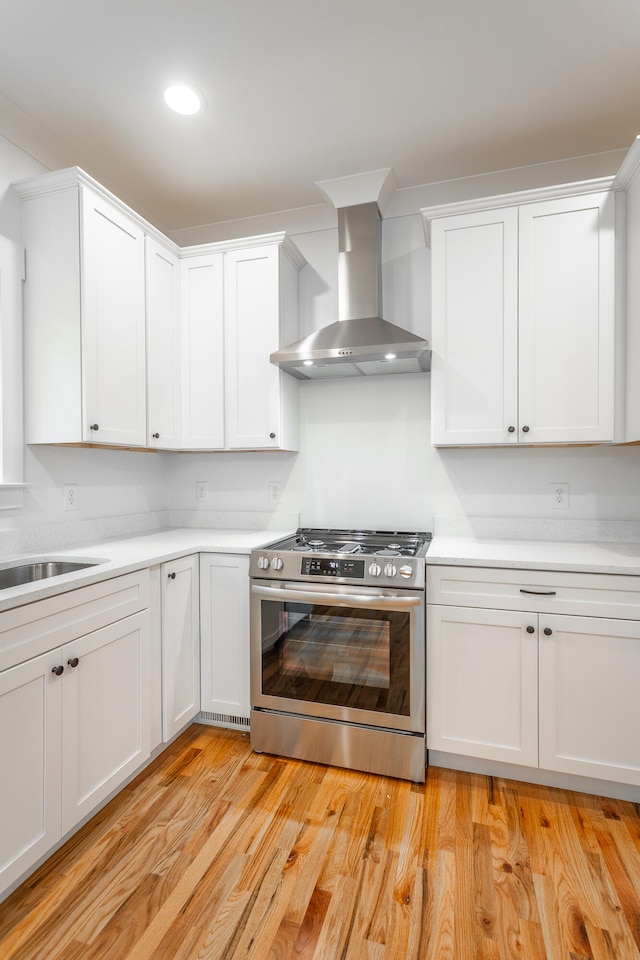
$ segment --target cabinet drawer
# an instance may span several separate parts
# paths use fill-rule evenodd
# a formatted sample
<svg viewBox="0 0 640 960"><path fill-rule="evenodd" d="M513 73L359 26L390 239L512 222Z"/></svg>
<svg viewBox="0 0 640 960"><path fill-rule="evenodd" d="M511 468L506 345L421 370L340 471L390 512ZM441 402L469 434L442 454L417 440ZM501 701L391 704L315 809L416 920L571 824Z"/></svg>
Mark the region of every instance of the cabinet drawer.
<svg viewBox="0 0 640 960"><path fill-rule="evenodd" d="M80 588L9 610L0 614L0 670L3 670L149 607L149 571L145 569Z"/></svg>
<svg viewBox="0 0 640 960"><path fill-rule="evenodd" d="M640 619L640 578L634 576L514 569L467 567L461 566L427 566L427 602L446 605L597 616L615 619Z"/></svg>

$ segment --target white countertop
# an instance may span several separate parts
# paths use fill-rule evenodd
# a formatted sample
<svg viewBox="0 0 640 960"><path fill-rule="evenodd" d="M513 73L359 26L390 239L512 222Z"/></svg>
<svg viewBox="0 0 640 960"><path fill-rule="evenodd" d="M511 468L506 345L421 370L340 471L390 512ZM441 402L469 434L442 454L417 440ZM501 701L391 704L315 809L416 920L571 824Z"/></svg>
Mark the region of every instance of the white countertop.
<svg viewBox="0 0 640 960"><path fill-rule="evenodd" d="M24 554L0 562L0 569L15 566L18 562L57 559L73 560L98 559L101 563L76 572L0 590L0 611L5 610L140 569L192 554L202 552L240 554L248 554L256 547L273 543L295 532L294 530L238 530L174 528L122 539L103 540L35 554Z"/></svg>
<svg viewBox="0 0 640 960"><path fill-rule="evenodd" d="M627 541L605 542L558 542L554 541L482 539L452 536L435 536L431 544L426 558L428 564L484 566L488 567L534 569L636 575L640 575L640 543Z"/></svg>

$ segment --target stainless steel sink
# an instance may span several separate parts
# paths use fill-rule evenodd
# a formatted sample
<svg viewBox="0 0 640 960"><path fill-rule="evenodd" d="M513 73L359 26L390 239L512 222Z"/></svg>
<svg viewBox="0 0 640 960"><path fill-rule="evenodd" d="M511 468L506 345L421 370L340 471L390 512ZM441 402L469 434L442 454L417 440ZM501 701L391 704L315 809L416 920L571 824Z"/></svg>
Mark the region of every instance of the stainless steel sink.
<svg viewBox="0 0 640 960"><path fill-rule="evenodd" d="M86 561L45 560L40 561L20 563L14 566L0 569L0 589L4 589L46 579L81 570L98 564L103 561L96 560Z"/></svg>

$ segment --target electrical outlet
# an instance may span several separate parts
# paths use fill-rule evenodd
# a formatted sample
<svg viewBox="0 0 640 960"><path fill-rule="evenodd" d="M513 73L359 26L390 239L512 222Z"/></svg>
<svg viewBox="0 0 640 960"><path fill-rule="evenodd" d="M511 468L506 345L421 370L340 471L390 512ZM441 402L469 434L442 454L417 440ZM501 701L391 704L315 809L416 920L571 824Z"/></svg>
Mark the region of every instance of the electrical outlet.
<svg viewBox="0 0 640 960"><path fill-rule="evenodd" d="M196 481L196 500L197 504L205 504L208 500L208 481L204 480L205 481Z"/></svg>
<svg viewBox="0 0 640 960"><path fill-rule="evenodd" d="M551 482L552 496L552 508L559 509L567 509L569 505L569 484L566 482Z"/></svg>
<svg viewBox="0 0 640 960"><path fill-rule="evenodd" d="M282 495L282 489L283 485L282 481L268 481L268 501L271 505L280 503Z"/></svg>
<svg viewBox="0 0 640 960"><path fill-rule="evenodd" d="M65 511L77 510L78 506L79 489L77 484L63 484L63 502Z"/></svg>

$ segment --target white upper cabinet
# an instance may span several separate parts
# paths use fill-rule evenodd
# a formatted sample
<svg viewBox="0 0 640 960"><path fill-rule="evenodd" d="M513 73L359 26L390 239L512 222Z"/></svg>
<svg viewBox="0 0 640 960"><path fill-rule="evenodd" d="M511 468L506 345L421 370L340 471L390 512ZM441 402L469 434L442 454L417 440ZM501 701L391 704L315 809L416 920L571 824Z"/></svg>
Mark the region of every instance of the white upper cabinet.
<svg viewBox="0 0 640 960"><path fill-rule="evenodd" d="M82 412L82 440L102 443L143 446L146 440L145 357L145 260L143 231L112 204L83 184L80 188L81 213L80 268L82 379L83 393Z"/></svg>
<svg viewBox="0 0 640 960"><path fill-rule="evenodd" d="M182 443L185 449L224 449L224 311L223 288L223 252L213 252L206 254L186 256L181 262L182 282L182 372Z"/></svg>
<svg viewBox="0 0 640 960"><path fill-rule="evenodd" d="M494 444L518 441L515 429L509 434L508 427L517 424L518 306L517 270L518 264L518 208L466 214L434 221L431 226L432 266L432 438L433 444Z"/></svg>
<svg viewBox="0 0 640 960"><path fill-rule="evenodd" d="M225 340L226 402L225 411L226 446L233 449L298 449L297 398L298 382L271 363L269 357L280 345L297 340L298 290L298 273L302 262L293 245L284 243L284 238L277 242L225 253L224 279L225 299Z"/></svg>
<svg viewBox="0 0 640 960"><path fill-rule="evenodd" d="M180 308L180 261L177 255L150 237L145 237L146 266L146 329L147 391L147 441L149 448L174 449L180 447L181 427L181 389L180 366L181 345Z"/></svg>
<svg viewBox="0 0 640 960"><path fill-rule="evenodd" d="M298 276L304 261L294 245L281 232L226 244L219 243L187 248L182 251L182 448L187 449L275 449L296 450L298 443L298 382L270 363L269 357L280 345L298 339Z"/></svg>
<svg viewBox="0 0 640 960"><path fill-rule="evenodd" d="M145 261L143 229L118 206L74 169L24 182L16 187L23 200L23 224L28 274L25 289L25 440L29 443L93 443L138 446L146 445L145 312Z"/></svg>
<svg viewBox="0 0 640 960"><path fill-rule="evenodd" d="M620 425L616 420L616 357L619 317L616 312L616 192L605 190L543 200L529 194L421 211L429 224L432 261L432 441L434 445L478 445L610 442L619 438Z"/></svg>
<svg viewBox="0 0 640 960"><path fill-rule="evenodd" d="M173 450L297 449L298 383L269 362L270 353L298 337L298 274L305 261L283 232L181 249L80 170L73 168L14 184L22 200L27 269L25 292L25 438L27 443L77 444L88 443Z"/></svg>
<svg viewBox="0 0 640 960"><path fill-rule="evenodd" d="M20 484L23 479L23 388L22 365L23 348L22 343L22 306L25 263L24 249L4 236L0 236L0 484ZM0 500L3 507L22 506L22 494L18 499Z"/></svg>

